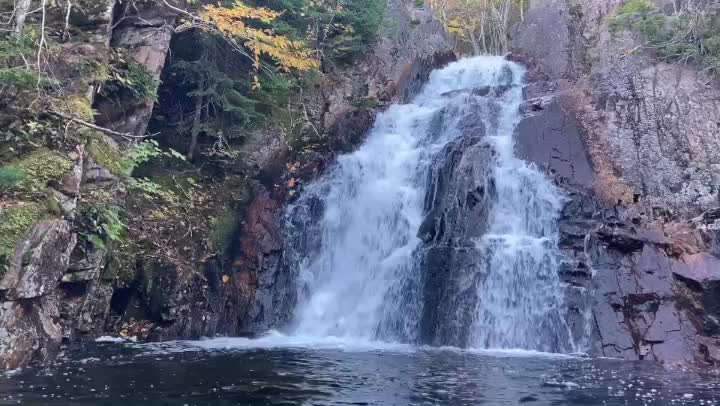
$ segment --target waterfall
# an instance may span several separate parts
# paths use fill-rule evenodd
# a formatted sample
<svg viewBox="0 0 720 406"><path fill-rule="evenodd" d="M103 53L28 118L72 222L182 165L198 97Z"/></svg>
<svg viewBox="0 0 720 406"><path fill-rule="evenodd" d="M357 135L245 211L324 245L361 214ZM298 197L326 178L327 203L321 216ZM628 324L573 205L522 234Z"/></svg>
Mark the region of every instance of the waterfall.
<svg viewBox="0 0 720 406"><path fill-rule="evenodd" d="M557 219L563 197L541 173L513 155L513 132L521 117L523 68L500 57L485 56L461 60L431 73L427 83L411 103L392 105L378 117L364 144L357 151L340 157L327 173L306 187L299 199L287 209L287 220L290 245L286 251L297 277L297 304L290 329L293 335L412 342L422 342L423 316L433 304L428 298L428 278L422 264L427 260L429 242L418 235L428 213L428 203L441 187L429 180L452 146L471 141L494 152L483 161L488 169L472 178L495 191L489 198L489 211L482 216L488 227L472 238L450 238L433 244L480 253L464 271L462 289L452 289L444 297L456 307L449 313L469 313L467 320L441 320L432 322L462 324L464 337L460 345L487 348L521 348L554 351L568 351L566 333L562 333L562 291L557 274ZM442 338L437 344L457 344Z"/></svg>

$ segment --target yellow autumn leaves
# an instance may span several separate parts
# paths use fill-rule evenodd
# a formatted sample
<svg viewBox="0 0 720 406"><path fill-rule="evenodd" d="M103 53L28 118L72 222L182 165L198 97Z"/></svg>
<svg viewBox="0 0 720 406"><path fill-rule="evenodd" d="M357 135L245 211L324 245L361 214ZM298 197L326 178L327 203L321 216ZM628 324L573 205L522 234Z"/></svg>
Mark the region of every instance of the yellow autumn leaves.
<svg viewBox="0 0 720 406"><path fill-rule="evenodd" d="M304 43L299 41L294 41L284 36L275 34L271 29L259 29L251 27L247 24L248 20L257 20L267 24L278 18L282 13L262 7L251 7L237 0L231 8L212 5L205 6L200 16L205 22L213 26L224 35L239 39L245 47L252 51L254 59L255 69L259 68L261 55L265 55L273 59L283 68L303 71L319 67L319 62L314 58L311 50L307 49Z"/></svg>

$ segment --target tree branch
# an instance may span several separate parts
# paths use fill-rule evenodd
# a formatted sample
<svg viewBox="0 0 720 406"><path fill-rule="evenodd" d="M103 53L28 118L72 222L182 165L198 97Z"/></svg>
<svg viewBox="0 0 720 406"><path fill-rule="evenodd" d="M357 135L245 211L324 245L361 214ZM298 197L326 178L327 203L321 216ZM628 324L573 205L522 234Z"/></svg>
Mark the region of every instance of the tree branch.
<svg viewBox="0 0 720 406"><path fill-rule="evenodd" d="M154 135L145 135L139 136L127 133L123 133L106 128L98 126L94 124L78 118L64 114L54 110L49 110L49 113L65 120L69 120L71 122L75 122L86 127L103 132L107 134L121 137L126 140L130 141L134 141L138 139L145 139Z"/></svg>

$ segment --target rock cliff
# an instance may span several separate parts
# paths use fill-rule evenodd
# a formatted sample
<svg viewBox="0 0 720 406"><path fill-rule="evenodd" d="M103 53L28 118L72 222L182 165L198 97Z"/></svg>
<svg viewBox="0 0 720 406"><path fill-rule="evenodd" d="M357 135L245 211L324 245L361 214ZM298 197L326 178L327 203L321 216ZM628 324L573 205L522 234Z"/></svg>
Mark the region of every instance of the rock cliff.
<svg viewBox="0 0 720 406"><path fill-rule="evenodd" d="M608 0L581 2L558 0L534 0L523 22L515 29L513 57L529 66L527 117L518 129L518 153L542 168L565 189L568 199L561 221L561 245L565 259L560 273L568 285L566 301L575 330L587 329L591 355L676 362L718 363L720 344L717 325L720 270L716 249L717 173L718 136L717 81L694 66L659 62L653 54L642 48L638 33L610 29L610 20L622 1Z"/></svg>

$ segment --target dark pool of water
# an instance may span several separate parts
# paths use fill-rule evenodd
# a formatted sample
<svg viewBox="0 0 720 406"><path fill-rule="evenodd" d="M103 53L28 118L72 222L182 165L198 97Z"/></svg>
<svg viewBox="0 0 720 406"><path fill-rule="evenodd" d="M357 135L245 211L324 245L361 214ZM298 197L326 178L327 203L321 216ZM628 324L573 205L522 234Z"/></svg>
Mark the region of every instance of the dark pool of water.
<svg viewBox="0 0 720 406"><path fill-rule="evenodd" d="M23 371L0 377L0 404L47 405L214 405L600 405L720 405L720 378L678 370L670 371L654 363L489 353L432 349L406 349L256 348L179 351L165 347L141 348L118 344L99 344L74 351L57 366L48 369Z"/></svg>

